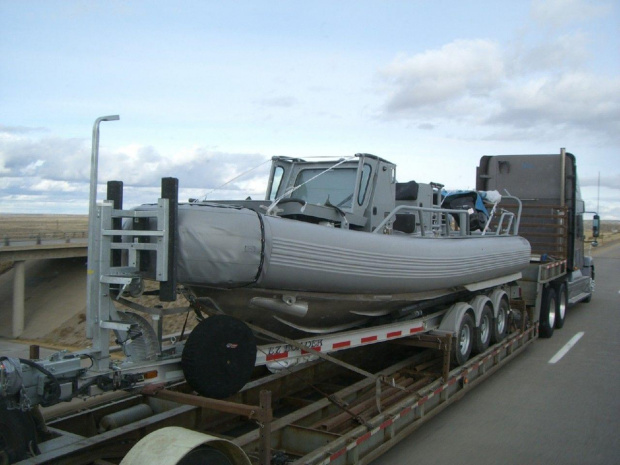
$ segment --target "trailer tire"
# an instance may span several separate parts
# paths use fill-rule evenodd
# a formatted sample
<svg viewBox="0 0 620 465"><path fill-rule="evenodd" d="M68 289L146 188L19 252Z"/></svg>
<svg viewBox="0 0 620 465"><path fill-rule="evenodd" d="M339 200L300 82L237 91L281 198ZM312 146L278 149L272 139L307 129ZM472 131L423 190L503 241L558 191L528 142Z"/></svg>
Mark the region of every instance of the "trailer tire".
<svg viewBox="0 0 620 465"><path fill-rule="evenodd" d="M546 287L543 292L540 314L539 326L540 336L544 338L548 338L552 337L554 330L556 315L557 303L555 290L551 287Z"/></svg>
<svg viewBox="0 0 620 465"><path fill-rule="evenodd" d="M555 320L555 329L561 329L564 325L567 310L568 306L568 297L567 288L565 283L561 283L556 289L556 296L557 300Z"/></svg>
<svg viewBox="0 0 620 465"><path fill-rule="evenodd" d="M459 366L464 364L469 358L473 347L475 335L475 323L470 313L464 314L456 334L456 339L452 348L451 358L453 366Z"/></svg>
<svg viewBox="0 0 620 465"><path fill-rule="evenodd" d="M475 328L475 341L473 349L473 352L478 354L484 352L489 347L493 331L494 321L493 314L490 301L483 307L480 317L480 322L479 326Z"/></svg>
<svg viewBox="0 0 620 465"><path fill-rule="evenodd" d="M493 322L493 330L491 336L491 342L496 343L501 342L506 336L508 331L509 321L509 313L510 307L508 302L506 298L502 298L499 302L496 316Z"/></svg>

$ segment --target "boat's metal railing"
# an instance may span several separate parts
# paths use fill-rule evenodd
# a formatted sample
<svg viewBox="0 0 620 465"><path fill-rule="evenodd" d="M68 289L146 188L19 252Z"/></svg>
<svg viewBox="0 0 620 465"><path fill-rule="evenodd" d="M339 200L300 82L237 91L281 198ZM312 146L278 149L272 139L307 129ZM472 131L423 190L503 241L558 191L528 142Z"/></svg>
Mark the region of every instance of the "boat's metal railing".
<svg viewBox="0 0 620 465"><path fill-rule="evenodd" d="M416 216L416 226L421 227L417 235L423 236L431 235L435 237L450 237L456 231L460 237L473 235L470 229L470 214L467 210L457 209L446 209L434 207L426 207L406 205L399 205L391 211L372 233L390 233L398 214L407 214ZM517 203L517 213L502 209L501 213L493 232L494 235L518 235L522 208L522 204L519 198L510 195L506 195L501 198L513 200ZM497 204L495 204L481 235L488 235L489 226L494 218L494 214ZM451 217L457 217L460 228L456 229L451 226Z"/></svg>
<svg viewBox="0 0 620 465"><path fill-rule="evenodd" d="M397 214L413 214L416 218L416 225L420 226L419 235L424 236L430 235L445 237L452 235L454 231L450 224L450 215L458 216L460 227L458 231L460 236L466 236L470 235L469 224L469 214L466 210L448 209L442 209L434 207L425 207L405 205L401 205L394 208L377 227L373 232L383 234L390 231ZM428 212L430 215L423 214Z"/></svg>
<svg viewBox="0 0 620 465"><path fill-rule="evenodd" d="M495 235L519 235L520 223L523 207L521 200L517 197L510 195L506 190L506 195L502 195L502 200L507 199L514 201L517 205L517 209L516 213L502 208L501 214L497 222L495 229ZM493 207L493 208L485 226L483 233L487 231L494 218L494 213L498 204L497 202ZM504 227L504 221L507 221L507 225Z"/></svg>

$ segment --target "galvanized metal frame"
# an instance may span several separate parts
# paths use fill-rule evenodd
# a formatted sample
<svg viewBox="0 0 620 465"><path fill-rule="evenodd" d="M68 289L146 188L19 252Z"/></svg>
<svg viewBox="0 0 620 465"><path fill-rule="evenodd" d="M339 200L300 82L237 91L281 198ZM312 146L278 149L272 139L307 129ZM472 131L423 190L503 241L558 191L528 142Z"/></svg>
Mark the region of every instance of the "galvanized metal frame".
<svg viewBox="0 0 620 465"><path fill-rule="evenodd" d="M87 325L93 340L92 349L86 352L93 356L95 371L106 371L109 367L109 331L124 332L129 331L130 325L121 321L113 301L135 280L143 279L143 271L139 269L139 256L141 252L155 252L156 256L155 278L159 281L165 281L168 277L168 248L170 215L169 211L170 203L168 199L159 199L157 209L152 212L139 212L131 210L119 210L113 208L113 202L104 201L96 209L97 214L91 219L98 232L92 240L92 249L88 251L91 258L89 265L89 273L96 285L87 302ZM114 220L119 218L139 219L137 218L155 219L156 225L154 229L145 231L113 229ZM123 266L112 266L112 254L113 250L124 250L127 254L127 264ZM115 237L131 237L131 242L114 242ZM138 242L141 237L149 238L149 242Z"/></svg>

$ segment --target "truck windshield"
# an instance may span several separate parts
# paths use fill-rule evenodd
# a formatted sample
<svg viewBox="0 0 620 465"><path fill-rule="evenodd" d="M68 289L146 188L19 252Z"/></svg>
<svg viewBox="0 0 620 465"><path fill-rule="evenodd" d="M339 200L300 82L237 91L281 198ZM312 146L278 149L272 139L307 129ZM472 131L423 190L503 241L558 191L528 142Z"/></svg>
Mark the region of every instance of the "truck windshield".
<svg viewBox="0 0 620 465"><path fill-rule="evenodd" d="M295 186L300 186L292 196L302 199L309 203L323 205L329 200L330 203L341 208L351 208L357 171L355 168L338 168L327 172L323 169L306 169L301 171L298 175L295 182ZM321 173L324 173L306 184L303 184Z"/></svg>

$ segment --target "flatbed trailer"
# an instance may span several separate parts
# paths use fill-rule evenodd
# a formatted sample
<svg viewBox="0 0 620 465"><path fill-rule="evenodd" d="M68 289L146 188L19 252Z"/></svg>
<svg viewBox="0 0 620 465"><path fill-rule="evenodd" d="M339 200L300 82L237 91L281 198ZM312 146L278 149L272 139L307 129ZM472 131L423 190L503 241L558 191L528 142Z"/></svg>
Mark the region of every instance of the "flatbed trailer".
<svg viewBox="0 0 620 465"><path fill-rule="evenodd" d="M144 389L140 394L116 393L113 399L90 399L94 405L82 404L44 409L49 439L39 444L41 453L20 463L94 464L117 463L125 456L124 463L176 463L197 447L197 443L183 444L183 439L190 431L201 432L199 438L205 449L211 448L226 454L226 464L256 463L343 464L370 463L444 409L467 393L524 350L535 340L537 327L516 328L505 340L442 377L445 359L436 352L438 348L449 351L444 337L426 338L424 344L435 349L413 348L409 345L393 345L387 350L374 351L378 346L347 355L343 360L375 356L371 369L376 378L364 377L339 366L319 361L294 367L289 372L272 375L250 384L232 401L209 399L189 393L183 384L167 388ZM153 441L163 441L179 454L164 461L160 449L154 446ZM379 378L389 381L377 392L377 382Z"/></svg>

